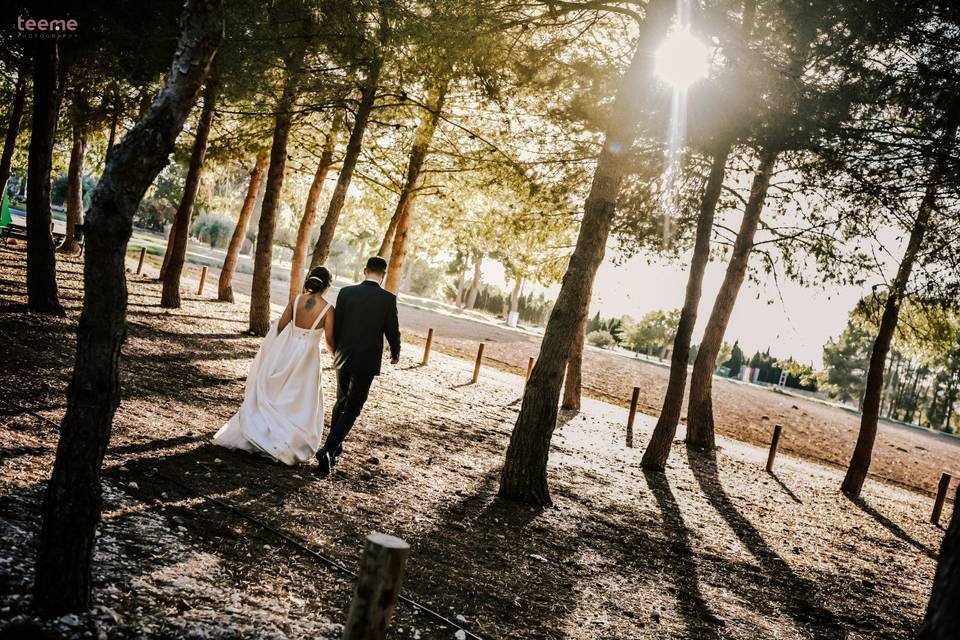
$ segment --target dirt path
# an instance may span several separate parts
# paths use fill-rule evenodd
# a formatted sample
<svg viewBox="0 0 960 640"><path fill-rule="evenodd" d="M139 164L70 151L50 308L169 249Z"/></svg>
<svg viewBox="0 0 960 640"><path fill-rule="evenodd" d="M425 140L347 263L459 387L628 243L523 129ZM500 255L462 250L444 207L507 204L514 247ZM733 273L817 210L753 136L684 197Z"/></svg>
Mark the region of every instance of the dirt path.
<svg viewBox="0 0 960 640"><path fill-rule="evenodd" d="M87 617L58 625L78 637L94 623L111 638L337 638L352 583L283 544L263 530L193 495L197 490L234 504L354 569L364 535L374 529L400 535L413 546L404 592L486 638L605 639L906 638L914 633L925 605L942 531L926 523L930 500L902 488L871 483L863 501L850 502L836 491L840 475L830 468L783 455L773 476L763 472L764 449L724 439L717 459L693 457L677 446L666 475L644 475L638 463L653 421L639 420L637 449L623 446L624 409L588 399L581 414L562 416L549 463L555 507L541 511L496 500L497 474L518 406L522 378L488 367L477 385L467 384L473 363L438 353L425 368L417 366L419 351L408 344L401 364L380 377L335 476L325 482L314 478L311 466L291 469L206 444L241 399L245 372L259 342L242 334L245 308L186 297L182 310L160 310L158 284L131 277L130 337L123 353L123 397L106 463L106 503L96 562L97 611ZM42 318L23 313L23 255L0 249L0 331L9 338L0 383L33 413L0 405L0 619L21 619L27 609L39 502L52 459L70 366L80 297L77 263L60 263L67 320ZM389 638L452 639L453 632L412 607L400 606Z"/></svg>
<svg viewBox="0 0 960 640"><path fill-rule="evenodd" d="M846 468L859 430L860 415L808 399L781 394L767 388L714 378L714 408L717 431L724 436L759 445L768 445L775 422L784 426L781 450L814 460ZM443 352L468 358L475 357L479 341L486 342L485 356L488 363L505 370L523 374L528 358L539 354L540 336L534 333L401 303L400 318L405 338L422 344L430 327L435 329L434 348ZM944 470L960 478L960 438L881 421L871 469L872 477L933 493ZM640 388L639 409L648 415L656 417L659 413L670 370L664 366L589 347L584 356L584 384L589 394L596 398L627 407L633 385ZM288 288L286 282L273 281L272 300L285 300ZM249 293L251 276L237 273L235 291ZM208 295L215 296L217 272L212 269L208 281Z"/></svg>

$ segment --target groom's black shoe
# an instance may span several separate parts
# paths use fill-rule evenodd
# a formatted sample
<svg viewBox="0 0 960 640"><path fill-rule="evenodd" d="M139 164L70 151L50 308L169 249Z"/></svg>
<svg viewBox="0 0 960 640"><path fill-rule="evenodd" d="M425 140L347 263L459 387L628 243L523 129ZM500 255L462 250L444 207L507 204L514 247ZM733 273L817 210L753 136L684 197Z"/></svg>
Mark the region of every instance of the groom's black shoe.
<svg viewBox="0 0 960 640"><path fill-rule="evenodd" d="M317 472L320 477L323 478L327 477L330 473L333 466L333 460L329 452L322 448L317 454L318 466Z"/></svg>

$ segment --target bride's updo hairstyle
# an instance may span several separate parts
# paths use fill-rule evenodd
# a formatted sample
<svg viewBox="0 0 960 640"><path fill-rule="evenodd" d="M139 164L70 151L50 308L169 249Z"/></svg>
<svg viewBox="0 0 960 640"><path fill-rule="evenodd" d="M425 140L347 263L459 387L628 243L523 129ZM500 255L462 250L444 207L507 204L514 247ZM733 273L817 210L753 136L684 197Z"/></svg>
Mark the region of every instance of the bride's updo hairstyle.
<svg viewBox="0 0 960 640"><path fill-rule="evenodd" d="M327 268L319 265L310 271L304 283L304 289L310 293L321 293L329 287L331 282L331 275Z"/></svg>

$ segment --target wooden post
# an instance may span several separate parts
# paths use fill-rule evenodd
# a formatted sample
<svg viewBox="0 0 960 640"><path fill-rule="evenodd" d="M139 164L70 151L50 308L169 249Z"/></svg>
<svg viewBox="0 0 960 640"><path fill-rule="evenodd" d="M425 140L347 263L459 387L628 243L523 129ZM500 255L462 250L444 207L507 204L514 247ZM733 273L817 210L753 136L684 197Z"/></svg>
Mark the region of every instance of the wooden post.
<svg viewBox="0 0 960 640"><path fill-rule="evenodd" d="M529 357L528 364L526 372L524 388L526 388L526 386L529 381L535 361L535 357Z"/></svg>
<svg viewBox="0 0 960 640"><path fill-rule="evenodd" d="M930 521L933 525L939 525L939 522L946 496L951 479L951 475L944 472L941 476L938 486L934 505ZM958 505L954 505L955 510Z"/></svg>
<svg viewBox="0 0 960 640"><path fill-rule="evenodd" d="M142 269L144 261L146 249L145 246L141 248L136 273L137 275L141 274Z"/></svg>
<svg viewBox="0 0 960 640"><path fill-rule="evenodd" d="M626 446L632 448L633 446L633 429L638 402L640 389L636 385L633 389L630 406L627 424L626 442Z"/></svg>
<svg viewBox="0 0 960 640"><path fill-rule="evenodd" d="M342 640L380 640L384 639L398 598L406 562L410 548L408 544L399 538L379 533L373 533L367 536L354 592L343 631Z"/></svg>
<svg viewBox="0 0 960 640"><path fill-rule="evenodd" d="M433 336L434 331L432 327L428 329L428 333L426 339L421 365L426 366L428 362L431 348L432 344Z"/></svg>
<svg viewBox="0 0 960 640"><path fill-rule="evenodd" d="M208 268L207 266L203 266L201 272L197 294L198 296L202 295Z"/></svg>
<svg viewBox="0 0 960 640"><path fill-rule="evenodd" d="M774 430L766 464L766 472L772 472L772 470L778 447L778 446L782 431L782 425L776 423Z"/></svg>
<svg viewBox="0 0 960 640"><path fill-rule="evenodd" d="M485 344L481 342L478 349L473 377L471 383L475 383L478 381L480 372L481 365Z"/></svg>

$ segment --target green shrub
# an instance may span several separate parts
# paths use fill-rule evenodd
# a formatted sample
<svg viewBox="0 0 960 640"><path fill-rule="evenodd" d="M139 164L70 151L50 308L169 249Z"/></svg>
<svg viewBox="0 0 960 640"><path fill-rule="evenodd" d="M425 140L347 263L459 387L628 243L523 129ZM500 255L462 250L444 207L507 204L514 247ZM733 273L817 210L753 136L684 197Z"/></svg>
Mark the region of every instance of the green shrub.
<svg viewBox="0 0 960 640"><path fill-rule="evenodd" d="M586 336L587 342L591 345L605 349L611 349L616 345L616 341L611 333L605 330L596 330L591 332Z"/></svg>

